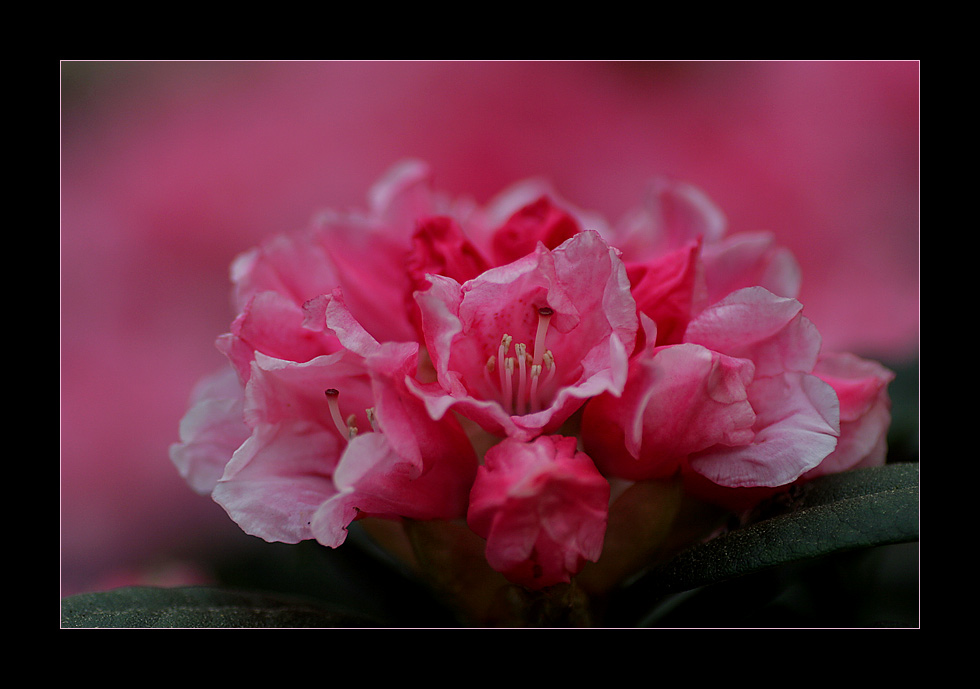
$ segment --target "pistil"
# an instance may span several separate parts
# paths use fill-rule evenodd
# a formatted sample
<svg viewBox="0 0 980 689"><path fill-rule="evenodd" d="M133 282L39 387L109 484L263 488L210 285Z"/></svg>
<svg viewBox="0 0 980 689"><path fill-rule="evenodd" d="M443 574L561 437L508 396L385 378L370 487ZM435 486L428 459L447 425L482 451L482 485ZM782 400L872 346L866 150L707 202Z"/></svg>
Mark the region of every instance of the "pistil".
<svg viewBox="0 0 980 689"><path fill-rule="evenodd" d="M332 419L341 436L345 439L350 439L350 434L348 426L343 420L339 407L339 391L335 388L331 388L324 391L326 396Z"/></svg>
<svg viewBox="0 0 980 689"><path fill-rule="evenodd" d="M343 439L348 441L354 438L358 432L355 415L351 413L345 424L339 406L339 391L335 388L328 388L325 392L332 419L335 426Z"/></svg>
<svg viewBox="0 0 980 689"><path fill-rule="evenodd" d="M532 365L542 364L542 359L546 350L546 341L547 333L551 318L554 312L550 307L545 306L538 309L538 314L539 318L535 340Z"/></svg>

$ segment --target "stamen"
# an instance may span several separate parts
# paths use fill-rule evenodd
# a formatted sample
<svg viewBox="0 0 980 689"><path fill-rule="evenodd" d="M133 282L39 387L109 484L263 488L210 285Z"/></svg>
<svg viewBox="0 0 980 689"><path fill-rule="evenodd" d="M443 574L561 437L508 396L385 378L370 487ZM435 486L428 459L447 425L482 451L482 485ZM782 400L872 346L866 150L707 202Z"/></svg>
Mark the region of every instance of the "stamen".
<svg viewBox="0 0 980 689"><path fill-rule="evenodd" d="M503 390L503 401L505 410L509 415L513 408L513 377L515 361L513 357L508 357L505 361L505 366L506 372L504 389Z"/></svg>
<svg viewBox="0 0 980 689"><path fill-rule="evenodd" d="M500 381L500 388L502 392L505 389L506 383L505 379L507 375L505 364L506 355L513 337L506 334L502 338L501 343L498 348L497 363Z"/></svg>
<svg viewBox="0 0 980 689"><path fill-rule="evenodd" d="M366 409L366 414L369 422L374 432L378 432L379 430L375 408L371 407Z"/></svg>
<svg viewBox="0 0 980 689"><path fill-rule="evenodd" d="M538 396L538 388L539 380L542 368L540 364L535 365L533 363L530 370L531 379L530 390L530 398L531 412L534 413L540 410L540 400Z"/></svg>
<svg viewBox="0 0 980 689"><path fill-rule="evenodd" d="M544 366L548 369L548 373L544 381L545 386L546 385L551 382L555 376L557 367L554 356L551 350L547 350L544 355Z"/></svg>
<svg viewBox="0 0 980 689"><path fill-rule="evenodd" d="M487 384L489 390L493 390L493 384L491 379L491 375L496 368L496 357L490 356L484 368L483 374L485 383Z"/></svg>
<svg viewBox="0 0 980 689"><path fill-rule="evenodd" d="M356 436L358 432L358 428L356 424L356 417L353 413L348 417L347 421L348 439L352 439Z"/></svg>
<svg viewBox="0 0 980 689"><path fill-rule="evenodd" d="M534 344L533 363L535 365L540 364L545 351L546 338L550 320L554 312L550 307L545 306L538 309L539 320Z"/></svg>
<svg viewBox="0 0 980 689"><path fill-rule="evenodd" d="M325 394L333 421L339 432L342 437L349 440L351 438L349 426L344 422L340 412L338 399L339 397L339 392L336 388L325 389Z"/></svg>
<svg viewBox="0 0 980 689"><path fill-rule="evenodd" d="M515 345L515 349L519 370L519 378L516 401L516 414L522 416L525 414L526 406L526 371L527 361L526 346L523 342Z"/></svg>

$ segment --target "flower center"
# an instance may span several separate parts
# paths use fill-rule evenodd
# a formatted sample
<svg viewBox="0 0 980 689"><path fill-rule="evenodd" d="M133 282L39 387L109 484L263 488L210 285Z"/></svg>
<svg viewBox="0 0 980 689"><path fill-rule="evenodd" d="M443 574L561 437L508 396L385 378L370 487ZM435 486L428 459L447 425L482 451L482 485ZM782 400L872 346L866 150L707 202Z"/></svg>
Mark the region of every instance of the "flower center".
<svg viewBox="0 0 980 689"><path fill-rule="evenodd" d="M340 409L339 401L340 391L335 388L330 388L324 391L328 404L332 420L342 438L346 441L353 439L358 433L357 419L355 414L350 414L345 421ZM374 407L366 408L365 412L373 431L378 431Z"/></svg>
<svg viewBox="0 0 980 689"><path fill-rule="evenodd" d="M525 343L516 343L513 348L514 354L510 354L513 337L507 333L502 336L496 355L490 356L484 368L484 377L489 389L497 391L497 399L508 414L523 415L540 411L544 402L545 390L549 388L556 372L556 364L551 350L547 349L547 335L553 311L550 307L542 307L537 310L538 316L537 328L531 353Z"/></svg>

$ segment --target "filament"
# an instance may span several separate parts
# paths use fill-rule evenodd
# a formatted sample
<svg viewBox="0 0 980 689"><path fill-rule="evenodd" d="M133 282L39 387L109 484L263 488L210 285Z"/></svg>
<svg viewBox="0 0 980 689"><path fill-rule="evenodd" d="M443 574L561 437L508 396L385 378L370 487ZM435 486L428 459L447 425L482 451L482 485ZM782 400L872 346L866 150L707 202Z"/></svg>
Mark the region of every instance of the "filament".
<svg viewBox="0 0 980 689"><path fill-rule="evenodd" d="M519 370L518 387L516 401L516 411L517 415L524 415L526 408L527 363L526 344L520 343L514 346L515 348Z"/></svg>

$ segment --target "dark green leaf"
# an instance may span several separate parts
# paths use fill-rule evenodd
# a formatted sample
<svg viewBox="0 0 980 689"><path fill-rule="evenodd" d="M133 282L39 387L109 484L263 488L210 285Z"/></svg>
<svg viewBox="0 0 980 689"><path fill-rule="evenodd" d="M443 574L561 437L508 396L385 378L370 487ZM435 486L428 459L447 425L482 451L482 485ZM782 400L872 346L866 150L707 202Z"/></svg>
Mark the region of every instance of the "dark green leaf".
<svg viewBox="0 0 980 689"><path fill-rule="evenodd" d="M773 567L815 559L822 556L870 547L916 541L918 536L918 464L908 463L847 472L811 481L779 503L780 509L766 518L687 549L668 562L649 572L628 587L619 602L636 612L647 610L668 595L756 573Z"/></svg>
<svg viewBox="0 0 980 689"><path fill-rule="evenodd" d="M160 588L152 587L127 587L108 591L73 595L62 600L62 626L68 628L254 628L365 627L378 626L372 620L343 611L333 610L305 599L269 594L243 592L205 587Z"/></svg>

